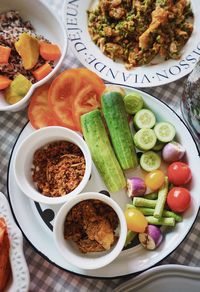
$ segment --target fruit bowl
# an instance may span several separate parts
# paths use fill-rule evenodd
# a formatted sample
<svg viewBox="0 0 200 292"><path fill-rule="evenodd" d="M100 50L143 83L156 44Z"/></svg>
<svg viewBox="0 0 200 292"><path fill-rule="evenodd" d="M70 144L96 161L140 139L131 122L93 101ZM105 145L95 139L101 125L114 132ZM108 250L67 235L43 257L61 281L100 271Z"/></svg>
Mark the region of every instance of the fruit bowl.
<svg viewBox="0 0 200 292"><path fill-rule="evenodd" d="M61 22L59 20L53 11L43 2L39 0L34 1L20 0L13 1L11 0L2 0L0 4L0 13L5 11L14 10L19 11L21 17L26 21L30 21L34 28L37 35L43 36L47 39L53 43L58 44L61 50L61 56L55 64L55 66L51 72L45 77L31 86L27 94L20 100L14 104L8 104L3 95L3 91L0 91L0 111L18 111L26 107L31 96L35 89L39 86L45 83L53 77L60 67L62 63L66 53L67 49L67 40L65 32Z"/></svg>

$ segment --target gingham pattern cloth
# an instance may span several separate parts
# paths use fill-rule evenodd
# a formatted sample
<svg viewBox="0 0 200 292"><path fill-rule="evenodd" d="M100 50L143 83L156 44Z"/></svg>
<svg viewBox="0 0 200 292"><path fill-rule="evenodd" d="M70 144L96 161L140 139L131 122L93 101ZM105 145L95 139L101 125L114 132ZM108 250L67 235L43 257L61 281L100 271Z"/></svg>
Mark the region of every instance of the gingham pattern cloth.
<svg viewBox="0 0 200 292"><path fill-rule="evenodd" d="M111 291L118 285L135 276L131 276L118 279L109 279L105 280L99 279L94 279L78 276L68 272L66 272L56 267L41 257L28 242L24 238L24 251L30 273L30 291L39 292L68 292L103 291ZM27 109L16 113L0 112L0 190L7 195L7 174L8 164L12 148L21 130L27 121ZM177 264L193 266L200 266L200 242L199 238L200 230L200 214L199 214L191 230L183 241L175 251L157 265L172 264ZM184 77L181 80L164 86L147 89L145 91L160 98L172 108L180 115L181 115L179 106L184 84ZM72 53L69 48L66 58L61 70L69 68L81 66ZM49 3L58 14L61 11L63 0L46 0L45 3Z"/></svg>

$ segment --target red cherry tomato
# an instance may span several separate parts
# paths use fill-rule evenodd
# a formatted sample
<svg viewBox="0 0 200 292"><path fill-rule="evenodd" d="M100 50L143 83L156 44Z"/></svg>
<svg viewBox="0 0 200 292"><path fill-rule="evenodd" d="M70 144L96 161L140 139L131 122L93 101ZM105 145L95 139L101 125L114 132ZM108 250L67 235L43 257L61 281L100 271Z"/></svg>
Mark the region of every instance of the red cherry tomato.
<svg viewBox="0 0 200 292"><path fill-rule="evenodd" d="M145 182L146 186L150 188L150 189L154 191L160 188L164 182L164 177L165 177L164 173L160 170L154 170L156 171L152 171L147 174L145 178Z"/></svg>
<svg viewBox="0 0 200 292"><path fill-rule="evenodd" d="M190 181L192 176L191 171L189 167L186 163L180 162L175 162L171 164L170 164L168 168L168 177L170 182L177 186L185 185L186 184Z"/></svg>
<svg viewBox="0 0 200 292"><path fill-rule="evenodd" d="M147 220L143 214L138 210L135 208L129 208L125 210L125 216L127 224L127 226L128 230L129 230L140 233L144 232L148 224Z"/></svg>
<svg viewBox="0 0 200 292"><path fill-rule="evenodd" d="M172 211L180 213L185 211L189 206L190 205L191 197L190 193L186 188L178 187L173 187L169 192L167 196L167 203L169 207Z"/></svg>

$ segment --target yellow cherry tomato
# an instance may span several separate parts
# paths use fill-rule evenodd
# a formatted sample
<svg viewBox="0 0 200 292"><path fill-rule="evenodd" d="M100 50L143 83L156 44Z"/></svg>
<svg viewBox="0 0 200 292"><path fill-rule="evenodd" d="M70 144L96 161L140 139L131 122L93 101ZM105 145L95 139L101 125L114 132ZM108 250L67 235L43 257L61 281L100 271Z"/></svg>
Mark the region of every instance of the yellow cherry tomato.
<svg viewBox="0 0 200 292"><path fill-rule="evenodd" d="M145 182L146 186L150 188L150 189L154 191L159 189L162 185L164 182L165 175L164 174L161 170L154 170L156 171L152 171L147 174L145 178Z"/></svg>
<svg viewBox="0 0 200 292"><path fill-rule="evenodd" d="M144 232L148 224L147 220L143 214L140 211L133 207L134 208L129 208L124 211L126 212L124 212L127 224L127 226L128 230L129 230L140 233Z"/></svg>

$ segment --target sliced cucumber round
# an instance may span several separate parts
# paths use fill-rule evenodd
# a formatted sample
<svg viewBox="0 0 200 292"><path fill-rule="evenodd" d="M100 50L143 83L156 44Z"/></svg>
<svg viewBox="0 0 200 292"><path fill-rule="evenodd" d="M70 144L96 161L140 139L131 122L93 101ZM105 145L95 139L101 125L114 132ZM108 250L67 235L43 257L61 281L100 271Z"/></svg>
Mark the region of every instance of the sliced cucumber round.
<svg viewBox="0 0 200 292"><path fill-rule="evenodd" d="M152 149L155 145L157 140L154 130L147 128L143 128L136 132L133 139L134 139L135 146L139 149L145 151Z"/></svg>
<svg viewBox="0 0 200 292"><path fill-rule="evenodd" d="M141 168L148 172L153 171L159 168L161 164L161 159L159 155L153 151L148 151L144 153L143 153L140 159L140 164Z"/></svg>
<svg viewBox="0 0 200 292"><path fill-rule="evenodd" d="M147 109L142 109L136 113L133 119L133 122L137 129L148 128L153 128L156 122L156 119L154 114L151 110Z"/></svg>
<svg viewBox="0 0 200 292"><path fill-rule="evenodd" d="M176 132L175 128L171 123L167 122L160 122L156 124L154 128L155 133L158 140L165 143L172 141L175 136Z"/></svg>
<svg viewBox="0 0 200 292"><path fill-rule="evenodd" d="M143 100L142 96L139 94L135 92L136 93L131 93L126 95L124 98L124 102L127 113L132 114L134 114L143 108L144 101Z"/></svg>

